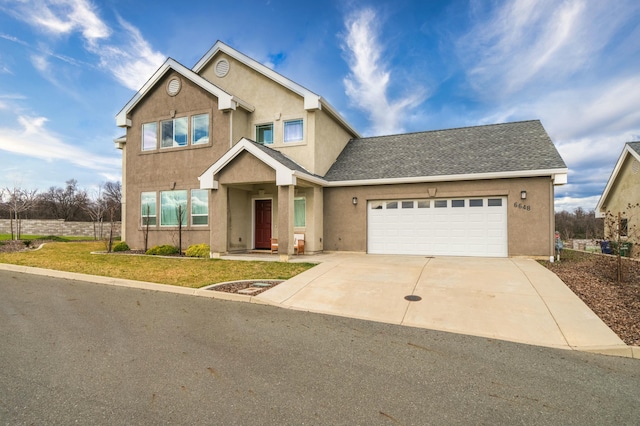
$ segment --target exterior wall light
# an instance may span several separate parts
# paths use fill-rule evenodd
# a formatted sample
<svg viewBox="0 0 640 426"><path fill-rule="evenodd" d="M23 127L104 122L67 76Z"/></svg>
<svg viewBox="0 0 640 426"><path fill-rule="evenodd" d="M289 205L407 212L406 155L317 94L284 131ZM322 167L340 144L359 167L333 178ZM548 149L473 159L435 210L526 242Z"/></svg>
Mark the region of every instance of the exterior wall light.
<svg viewBox="0 0 640 426"><path fill-rule="evenodd" d="M521 199L524 200L527 198L527 194L526 190L522 190L520 194Z"/></svg>
<svg viewBox="0 0 640 426"><path fill-rule="evenodd" d="M353 205L357 205L358 201L358 198L354 196L352 199L352 203Z"/></svg>

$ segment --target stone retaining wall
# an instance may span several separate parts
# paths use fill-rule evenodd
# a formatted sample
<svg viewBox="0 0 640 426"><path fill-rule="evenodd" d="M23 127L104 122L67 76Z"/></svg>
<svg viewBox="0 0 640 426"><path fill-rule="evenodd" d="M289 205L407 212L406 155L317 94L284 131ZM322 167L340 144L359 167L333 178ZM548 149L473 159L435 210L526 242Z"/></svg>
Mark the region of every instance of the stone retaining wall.
<svg viewBox="0 0 640 426"><path fill-rule="evenodd" d="M67 222L63 220L38 220L22 219L20 225L21 235L36 235L47 236L51 235L58 236L75 236L94 237L94 223L90 222ZM0 234L11 234L11 221L8 219L0 219ZM110 222L104 222L103 226L101 238L109 238ZM121 232L121 222L114 222L114 236L119 237ZM13 225L14 233L16 229L16 224L14 221ZM98 228L98 224L95 224L97 233Z"/></svg>

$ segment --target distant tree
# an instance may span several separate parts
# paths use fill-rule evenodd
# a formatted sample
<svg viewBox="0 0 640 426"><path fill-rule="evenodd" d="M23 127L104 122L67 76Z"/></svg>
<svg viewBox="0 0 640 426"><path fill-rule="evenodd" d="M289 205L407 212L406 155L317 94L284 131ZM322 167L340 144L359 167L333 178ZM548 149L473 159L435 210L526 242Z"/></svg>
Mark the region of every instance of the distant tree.
<svg viewBox="0 0 640 426"><path fill-rule="evenodd" d="M603 232L603 224L602 219L596 218L594 209L588 212L579 207L572 212L563 211L555 213L556 230L560 233L561 239L566 240L575 239L601 239L604 237Z"/></svg>
<svg viewBox="0 0 640 426"><path fill-rule="evenodd" d="M107 251L111 253L112 249L114 236L114 230L115 222L121 217L121 207L122 195L121 184L118 182L107 182L104 186L104 200L108 217L110 223L110 227Z"/></svg>
<svg viewBox="0 0 640 426"><path fill-rule="evenodd" d="M76 179L71 179L66 182L65 189L52 186L46 193L41 194L41 201L48 211L52 213L55 218L67 221L78 220L87 220L86 206L90 200L85 190L79 190Z"/></svg>
<svg viewBox="0 0 640 426"><path fill-rule="evenodd" d="M107 203L103 189L103 184L99 184L96 190L93 192L92 196L89 196L86 204L82 206L83 210L89 215L93 224L94 232L94 240L97 240L103 236L103 225L107 208Z"/></svg>
<svg viewBox="0 0 640 426"><path fill-rule="evenodd" d="M18 188L15 184L13 188L5 187L0 192L0 199L2 199L4 207L8 209L10 218L11 238L17 240L21 238L21 221L24 215L32 208L36 201L37 194L37 190L29 190Z"/></svg>

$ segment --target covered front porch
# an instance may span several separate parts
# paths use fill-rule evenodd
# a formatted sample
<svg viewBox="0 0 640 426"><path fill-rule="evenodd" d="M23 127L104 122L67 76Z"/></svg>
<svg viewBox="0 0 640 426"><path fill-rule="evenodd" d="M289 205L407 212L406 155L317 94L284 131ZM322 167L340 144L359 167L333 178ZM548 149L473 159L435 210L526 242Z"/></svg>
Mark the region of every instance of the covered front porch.
<svg viewBox="0 0 640 426"><path fill-rule="evenodd" d="M260 252L271 253L271 239L278 239L278 253L280 261L289 261L290 256L294 255L294 235L304 234L305 253L311 254L323 252L323 189L321 185L295 176L294 170L271 156L270 152L250 141L242 140L200 177L201 187L210 189L210 245L212 258L232 253Z"/></svg>

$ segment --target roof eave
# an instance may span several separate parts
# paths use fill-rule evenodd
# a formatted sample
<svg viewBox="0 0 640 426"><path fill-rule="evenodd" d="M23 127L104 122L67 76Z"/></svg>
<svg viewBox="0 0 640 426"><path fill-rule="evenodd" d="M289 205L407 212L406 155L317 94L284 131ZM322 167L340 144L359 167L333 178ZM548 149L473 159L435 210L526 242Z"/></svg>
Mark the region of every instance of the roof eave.
<svg viewBox="0 0 640 426"><path fill-rule="evenodd" d="M606 212L604 211L607 199L612 188L617 178L619 172L623 164L626 159L627 155L631 155L635 157L640 162L640 155L627 144L625 144L621 154L609 178L601 196L596 206L595 212L598 219L604 217Z"/></svg>
<svg viewBox="0 0 640 426"><path fill-rule="evenodd" d="M478 180L488 180L525 177L543 177L548 176L554 181L554 185L562 185L567 183L568 168L559 168L553 169L522 171L498 172L449 175L427 176L422 176L395 178L369 179L333 181L328 181L326 185L330 187L353 186L364 186L413 183L423 183L453 181Z"/></svg>

